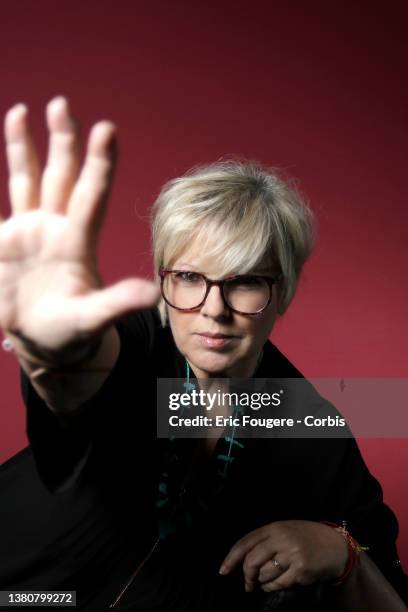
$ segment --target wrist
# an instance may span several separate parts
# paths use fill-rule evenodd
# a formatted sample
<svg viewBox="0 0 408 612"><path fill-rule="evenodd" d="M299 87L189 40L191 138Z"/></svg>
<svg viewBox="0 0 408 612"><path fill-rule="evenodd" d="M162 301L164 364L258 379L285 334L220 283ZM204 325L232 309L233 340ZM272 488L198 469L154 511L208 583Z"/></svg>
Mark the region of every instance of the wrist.
<svg viewBox="0 0 408 612"><path fill-rule="evenodd" d="M343 569L339 575L326 583L332 586L339 586L345 583L353 572L360 562L360 556L363 551L369 550L368 547L364 547L359 544L347 530L345 520L341 526L331 522L321 521L324 524L332 528L342 536L347 546L348 554L346 563Z"/></svg>
<svg viewBox="0 0 408 612"><path fill-rule="evenodd" d="M41 348L21 333L8 331L5 335L2 345L5 350L14 352L19 361L24 361L30 365L31 374L30 378L35 379L43 375L54 375L58 376L63 373L79 371L86 369L87 364L90 364L99 351L103 341L103 335L99 335L91 339L86 342L82 341L73 343L61 351L52 351Z"/></svg>

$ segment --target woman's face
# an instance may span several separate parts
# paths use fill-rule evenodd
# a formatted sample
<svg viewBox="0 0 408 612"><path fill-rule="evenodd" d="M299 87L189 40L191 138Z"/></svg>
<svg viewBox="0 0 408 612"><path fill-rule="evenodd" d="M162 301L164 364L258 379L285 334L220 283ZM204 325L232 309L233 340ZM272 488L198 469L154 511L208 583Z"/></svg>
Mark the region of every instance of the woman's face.
<svg viewBox="0 0 408 612"><path fill-rule="evenodd" d="M261 314L249 316L235 313L223 302L220 287L212 286L203 305L193 312L183 312L168 306L168 318L175 342L179 350L187 359L197 378L224 376L231 378L251 377L255 369L260 352L272 329L277 316L277 287L275 283L272 287L272 299L270 304ZM191 249L177 259L171 267L173 269L200 272L212 280L219 279L215 266ZM229 337L221 343L212 341L205 337L205 334L224 334ZM251 272L271 275L271 270L265 267L261 267Z"/></svg>

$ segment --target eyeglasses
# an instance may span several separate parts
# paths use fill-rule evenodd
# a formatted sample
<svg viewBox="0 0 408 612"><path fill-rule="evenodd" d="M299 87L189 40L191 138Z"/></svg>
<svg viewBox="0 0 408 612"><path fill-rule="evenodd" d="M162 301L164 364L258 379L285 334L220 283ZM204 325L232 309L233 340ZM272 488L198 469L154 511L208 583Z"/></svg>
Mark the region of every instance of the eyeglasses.
<svg viewBox="0 0 408 612"><path fill-rule="evenodd" d="M186 312L196 310L204 304L210 290L213 285L220 287L222 296L226 306L236 313L246 315L254 315L263 312L271 302L272 296L272 285L280 281L282 274L275 278L270 276L248 274L231 276L221 280L211 280L202 274L193 271L165 269L161 266L159 273L161 280L161 291L164 299L168 305L178 310Z"/></svg>

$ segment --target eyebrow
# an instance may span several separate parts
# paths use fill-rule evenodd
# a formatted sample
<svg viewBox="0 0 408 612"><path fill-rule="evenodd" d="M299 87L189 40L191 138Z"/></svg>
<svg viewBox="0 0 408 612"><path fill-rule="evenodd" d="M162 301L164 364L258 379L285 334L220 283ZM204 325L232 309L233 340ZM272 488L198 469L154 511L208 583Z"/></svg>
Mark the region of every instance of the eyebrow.
<svg viewBox="0 0 408 612"><path fill-rule="evenodd" d="M242 275L262 275L266 274L271 275L271 271L269 268L263 267L260 269L255 271L251 271L243 273ZM177 269L180 266L186 266L195 270L196 271L200 271L200 270L199 266L185 262L180 262L174 265Z"/></svg>

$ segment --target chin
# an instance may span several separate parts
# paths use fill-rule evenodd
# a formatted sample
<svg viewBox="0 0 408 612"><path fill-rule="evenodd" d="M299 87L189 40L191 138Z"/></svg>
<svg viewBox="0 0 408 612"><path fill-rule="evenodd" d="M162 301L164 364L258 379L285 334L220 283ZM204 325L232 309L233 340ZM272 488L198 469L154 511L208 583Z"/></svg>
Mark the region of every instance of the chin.
<svg viewBox="0 0 408 612"><path fill-rule="evenodd" d="M200 369L209 373L214 373L221 372L233 365L233 359L229 356L225 354L209 354L205 355L201 354L198 355L192 354L190 358L193 364L195 364Z"/></svg>

